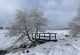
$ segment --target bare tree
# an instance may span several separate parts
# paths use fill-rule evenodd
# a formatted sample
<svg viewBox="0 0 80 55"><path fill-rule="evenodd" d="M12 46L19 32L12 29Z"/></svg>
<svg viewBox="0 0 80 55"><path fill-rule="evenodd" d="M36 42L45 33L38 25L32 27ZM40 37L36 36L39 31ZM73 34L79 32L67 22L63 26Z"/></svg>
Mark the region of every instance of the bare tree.
<svg viewBox="0 0 80 55"><path fill-rule="evenodd" d="M76 36L76 33L77 35L80 31L80 4L77 11L79 12L77 12L77 16L74 18L70 24L71 30L72 35L75 36Z"/></svg>
<svg viewBox="0 0 80 55"><path fill-rule="evenodd" d="M26 13L26 11L21 10L17 10L16 18L15 19L14 23L11 27L10 32L11 35L21 35L19 34L24 33L24 35L22 36L27 36L29 40L31 40L29 34L29 33L32 29L32 25L33 27L32 22L30 18L28 13ZM22 38L23 38L24 37L22 37Z"/></svg>
<svg viewBox="0 0 80 55"><path fill-rule="evenodd" d="M70 24L71 30L72 28L71 32L73 36L77 36L75 35L78 34L80 31L80 3L78 6L77 15L72 21Z"/></svg>
<svg viewBox="0 0 80 55"><path fill-rule="evenodd" d="M31 15L30 16L32 17L34 25L36 32L45 31L47 29L44 27L47 27L47 21L48 21L46 17L45 17L43 12L37 9L34 9L31 11Z"/></svg>
<svg viewBox="0 0 80 55"><path fill-rule="evenodd" d="M22 10L17 10L17 12L15 20L12 26L11 25L10 34L15 35L21 35L21 37L17 40L23 39L23 37L27 36L30 41L32 41L30 37L31 37L30 34L31 32L35 32L36 31L37 32L43 29L42 27L46 26L47 24L46 20L48 19L46 17L45 19L43 13L38 10L31 9L33 10L28 13L26 11ZM24 33L23 34L23 35L20 34Z"/></svg>
<svg viewBox="0 0 80 55"><path fill-rule="evenodd" d="M80 16L78 16L74 18L70 24L71 30L72 35L75 36L76 36L76 33L77 35L80 31Z"/></svg>

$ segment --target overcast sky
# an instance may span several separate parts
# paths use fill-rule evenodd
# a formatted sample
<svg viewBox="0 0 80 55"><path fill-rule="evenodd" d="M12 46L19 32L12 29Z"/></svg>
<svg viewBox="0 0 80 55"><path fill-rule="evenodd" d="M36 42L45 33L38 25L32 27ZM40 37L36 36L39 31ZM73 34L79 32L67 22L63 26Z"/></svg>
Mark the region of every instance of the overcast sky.
<svg viewBox="0 0 80 55"><path fill-rule="evenodd" d="M0 0L0 24L4 25L7 24L12 21L13 17L13 16L15 13L16 9L23 8L31 8L35 6L41 7L42 9L43 10L44 10L46 16L48 17L49 21L49 25L56 25L63 26L68 24L72 19L74 17L77 15L77 10L79 2L79 0Z"/></svg>

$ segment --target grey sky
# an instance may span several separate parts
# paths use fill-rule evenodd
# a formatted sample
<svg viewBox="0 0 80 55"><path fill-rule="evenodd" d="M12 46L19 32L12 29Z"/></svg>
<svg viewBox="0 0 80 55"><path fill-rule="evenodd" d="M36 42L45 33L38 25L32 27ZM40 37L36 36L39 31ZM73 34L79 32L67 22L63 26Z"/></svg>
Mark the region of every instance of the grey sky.
<svg viewBox="0 0 80 55"><path fill-rule="evenodd" d="M76 16L77 12L77 8L79 3L79 0L0 0L0 24L4 24L5 25L7 23L12 21L13 17L14 13L15 15L15 10L19 8L23 8L21 7L26 8L30 8L34 6L37 6L41 7L44 11L49 20L49 24L52 25L58 25L63 26L68 24L66 23L69 23L71 19L75 16Z"/></svg>

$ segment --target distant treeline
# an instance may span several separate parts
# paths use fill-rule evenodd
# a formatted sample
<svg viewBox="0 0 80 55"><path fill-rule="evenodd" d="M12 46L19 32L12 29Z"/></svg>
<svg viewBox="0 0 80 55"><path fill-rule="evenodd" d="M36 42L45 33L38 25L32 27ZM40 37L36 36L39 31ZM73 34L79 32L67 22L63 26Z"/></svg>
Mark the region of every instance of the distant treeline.
<svg viewBox="0 0 80 55"><path fill-rule="evenodd" d="M72 28L66 27L67 28L62 27L64 28L48 28L48 30L70 30Z"/></svg>
<svg viewBox="0 0 80 55"><path fill-rule="evenodd" d="M10 27L6 27L0 26L1 31L3 29L10 29Z"/></svg>
<svg viewBox="0 0 80 55"><path fill-rule="evenodd" d="M2 26L0 26L0 29L4 29L4 27Z"/></svg>
<svg viewBox="0 0 80 55"><path fill-rule="evenodd" d="M72 29L68 27L64 28L65 27L61 28L46 28L49 30L67 30ZM6 27L0 26L0 29L11 29L10 27ZM15 28L11 28L13 29L15 29Z"/></svg>

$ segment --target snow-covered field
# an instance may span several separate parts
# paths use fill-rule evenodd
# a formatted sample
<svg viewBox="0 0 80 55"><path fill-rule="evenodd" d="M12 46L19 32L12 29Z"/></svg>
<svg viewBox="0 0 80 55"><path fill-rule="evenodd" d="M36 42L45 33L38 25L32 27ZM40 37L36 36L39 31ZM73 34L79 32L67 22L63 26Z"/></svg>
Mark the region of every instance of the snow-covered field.
<svg viewBox="0 0 80 55"><path fill-rule="evenodd" d="M0 49L5 49L11 46L13 44L11 43L15 43L13 42L18 38L14 37L9 37L8 34L8 30L0 30ZM60 38L58 39L62 38L65 38L64 35L69 33L69 30L47 30L46 32L58 33L57 34L57 39Z"/></svg>
<svg viewBox="0 0 80 55"><path fill-rule="evenodd" d="M53 33L57 33L57 39L61 39L65 38L65 35L70 35L70 30L48 30L45 32Z"/></svg>
<svg viewBox="0 0 80 55"><path fill-rule="evenodd" d="M8 54L5 55L80 55L80 48L79 50L80 45L78 48L77 45L71 42L63 40L62 40L58 42L48 42L44 44L40 45L37 46L37 47L29 49L23 50L21 52L21 50L17 52L13 53L12 52ZM27 51L27 50L29 50L28 54ZM23 53L23 51L24 51L24 52Z"/></svg>
<svg viewBox="0 0 80 55"><path fill-rule="evenodd" d="M63 36L67 35L65 34L69 35L69 30L51 30L53 31L49 30L45 32L50 32L57 33L57 36L58 42L48 42L44 44L39 45L36 47L24 50L17 50L19 51L12 53L14 52L11 52L5 55L80 55L80 43L79 45L80 41L80 38L74 38L68 37L68 38ZM6 35L7 34L0 34L0 49L5 49L11 46L12 44L16 39L16 37L11 37L11 38ZM0 30L0 33L6 33L8 32L4 30ZM27 50L29 50L28 54L27 51ZM63 38L64 38L64 39L63 40Z"/></svg>
<svg viewBox="0 0 80 55"><path fill-rule="evenodd" d="M13 44L17 38L18 37L10 37L8 34L8 30L0 30L0 50L4 50L13 45Z"/></svg>
<svg viewBox="0 0 80 55"><path fill-rule="evenodd" d="M5 30L0 30L0 50L3 50L7 48L8 47L9 47L11 41L10 40L12 39L8 38L7 33L9 31ZM6 37L5 38L5 36L6 36Z"/></svg>

